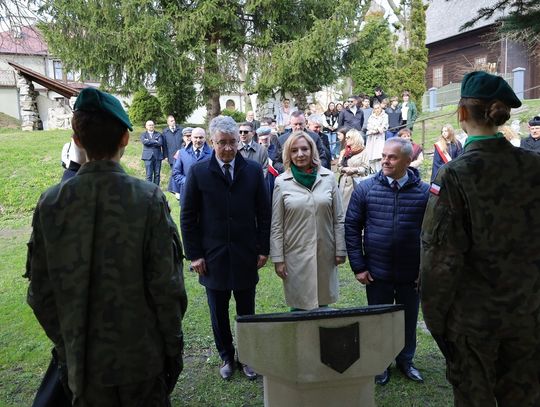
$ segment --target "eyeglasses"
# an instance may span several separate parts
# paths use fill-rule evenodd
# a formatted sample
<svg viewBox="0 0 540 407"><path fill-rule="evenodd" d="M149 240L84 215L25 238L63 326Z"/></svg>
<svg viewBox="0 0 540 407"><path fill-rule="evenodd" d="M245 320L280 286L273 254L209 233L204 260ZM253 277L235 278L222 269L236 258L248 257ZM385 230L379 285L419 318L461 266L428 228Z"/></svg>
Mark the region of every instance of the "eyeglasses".
<svg viewBox="0 0 540 407"><path fill-rule="evenodd" d="M353 103L356 101L354 100L348 100L349 103Z"/></svg>
<svg viewBox="0 0 540 407"><path fill-rule="evenodd" d="M236 146L238 142L237 140L227 141L222 140L213 142L221 148L225 148L227 146L231 148L237 147Z"/></svg>
<svg viewBox="0 0 540 407"><path fill-rule="evenodd" d="M239 134L247 134L251 131L248 130L239 130Z"/></svg>

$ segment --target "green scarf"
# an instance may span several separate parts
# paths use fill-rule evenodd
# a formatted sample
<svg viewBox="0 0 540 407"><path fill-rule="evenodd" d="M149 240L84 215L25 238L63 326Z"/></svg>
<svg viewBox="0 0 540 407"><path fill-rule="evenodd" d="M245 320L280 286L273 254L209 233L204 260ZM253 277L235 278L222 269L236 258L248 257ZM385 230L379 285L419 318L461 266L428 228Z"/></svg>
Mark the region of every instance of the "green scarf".
<svg viewBox="0 0 540 407"><path fill-rule="evenodd" d="M305 172L301 170L293 164L291 162L291 171L295 180L302 185L311 190L316 179L317 173L317 169L313 168L311 173Z"/></svg>
<svg viewBox="0 0 540 407"><path fill-rule="evenodd" d="M505 136L500 132L499 132L494 135L490 136L476 136L474 135L468 136L464 146L465 147L469 144L476 141L481 141L485 140L498 139L502 138Z"/></svg>

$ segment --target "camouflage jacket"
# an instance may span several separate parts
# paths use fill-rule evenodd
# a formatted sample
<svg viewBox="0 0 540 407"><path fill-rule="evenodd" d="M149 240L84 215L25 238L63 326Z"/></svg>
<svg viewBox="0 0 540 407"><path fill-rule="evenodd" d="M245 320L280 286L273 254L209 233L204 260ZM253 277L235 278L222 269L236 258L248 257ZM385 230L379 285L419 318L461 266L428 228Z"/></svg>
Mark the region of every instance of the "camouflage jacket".
<svg viewBox="0 0 540 407"><path fill-rule="evenodd" d="M121 385L145 380L162 373L165 356L179 356L183 347L181 321L187 305L182 270L182 249L176 227L170 216L166 199L158 186L127 175L118 163L111 161L94 161L84 165L75 177L46 191L40 198L33 217L33 232L28 246L27 275L30 279L27 299L41 325L56 347L61 362L67 364L69 385L75 395L80 395L87 381L101 385Z"/></svg>
<svg viewBox="0 0 540 407"><path fill-rule="evenodd" d="M433 334L451 336L457 334L480 337L485 336L505 337L522 334L539 335L540 320L540 155L514 147L504 139L470 142L462 155L442 167L433 183L422 227L421 282L422 309L427 326Z"/></svg>

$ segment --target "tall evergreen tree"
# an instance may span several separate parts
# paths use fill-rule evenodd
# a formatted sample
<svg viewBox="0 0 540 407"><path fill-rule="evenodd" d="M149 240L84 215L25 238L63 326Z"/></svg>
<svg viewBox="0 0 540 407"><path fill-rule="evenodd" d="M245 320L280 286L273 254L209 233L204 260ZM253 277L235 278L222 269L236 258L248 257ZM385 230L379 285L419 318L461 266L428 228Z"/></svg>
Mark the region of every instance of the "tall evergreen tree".
<svg viewBox="0 0 540 407"><path fill-rule="evenodd" d="M202 102L206 104L210 119L220 113L219 97L222 93L238 90L242 79L238 74L238 64L248 60L249 72L246 79L248 88L265 96L277 90L287 90L299 93L316 91L336 78L335 64L341 53L341 42L350 27L358 24L358 12L371 0L304 0L292 2L288 0L198 0L194 1L146 0L131 2L124 0L109 0L102 2L79 0L45 0L40 11L49 17L49 22L41 26L47 41L55 55L62 59L68 69L78 69L85 73L101 77L103 86L127 93L137 89L154 77L166 78L176 75L179 71L190 70L193 75L193 81L200 85ZM180 72L179 77L186 77L185 72Z"/></svg>
<svg viewBox="0 0 540 407"><path fill-rule="evenodd" d="M375 13L366 15L365 25L355 41L348 50L344 57L344 63L354 84L354 93L358 94L362 92L367 92L371 93L375 86L381 86L388 92L395 63L394 39L387 20L382 13Z"/></svg>
<svg viewBox="0 0 540 407"><path fill-rule="evenodd" d="M422 110L422 101L423 95L426 89L425 84L425 75L427 67L428 55L428 51L425 45L426 35L425 8L422 0L408 0L409 13L409 17L406 21L405 29L407 33L409 44L409 48L398 50L394 72L391 78L391 87L400 93L404 90L409 90L419 110Z"/></svg>

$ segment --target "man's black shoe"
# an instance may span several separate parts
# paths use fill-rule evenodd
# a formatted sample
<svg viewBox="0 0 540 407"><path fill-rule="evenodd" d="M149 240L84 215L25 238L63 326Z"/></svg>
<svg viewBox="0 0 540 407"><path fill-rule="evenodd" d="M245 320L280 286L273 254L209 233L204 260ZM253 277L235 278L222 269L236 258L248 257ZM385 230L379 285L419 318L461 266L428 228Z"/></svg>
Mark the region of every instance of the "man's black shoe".
<svg viewBox="0 0 540 407"><path fill-rule="evenodd" d="M382 373L380 374L375 376L375 384L383 386L387 384L389 382L390 378L390 373L389 369L387 369Z"/></svg>
<svg viewBox="0 0 540 407"><path fill-rule="evenodd" d="M415 368L414 364L410 363L411 364L398 364L397 366L400 371L408 378L411 380L419 383L423 383L423 379L420 373L416 367Z"/></svg>
<svg viewBox="0 0 540 407"><path fill-rule="evenodd" d="M234 372L234 363L230 362L224 362L220 368L219 371L221 377L225 380L229 380L232 376Z"/></svg>

